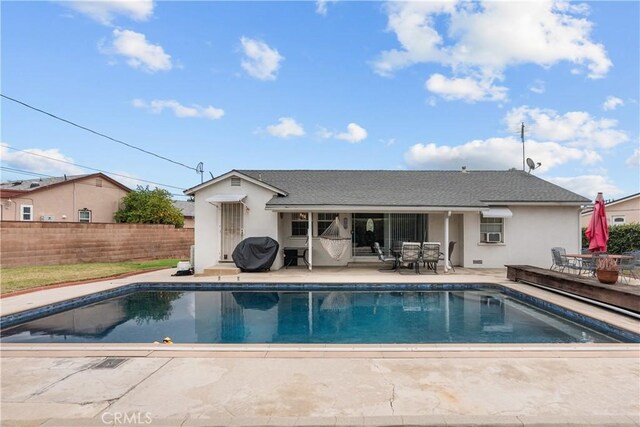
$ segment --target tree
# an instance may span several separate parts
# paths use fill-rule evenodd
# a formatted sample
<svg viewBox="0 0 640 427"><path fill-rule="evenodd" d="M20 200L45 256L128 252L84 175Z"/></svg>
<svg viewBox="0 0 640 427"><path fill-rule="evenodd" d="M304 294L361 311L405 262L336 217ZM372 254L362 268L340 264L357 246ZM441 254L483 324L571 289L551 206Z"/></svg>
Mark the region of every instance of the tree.
<svg viewBox="0 0 640 427"><path fill-rule="evenodd" d="M128 193L122 200L123 207L114 214L115 222L124 223L171 224L178 228L182 228L184 224L184 218L182 212L172 204L171 195L167 190L157 188L150 190L148 186L144 187L138 185L137 190Z"/></svg>

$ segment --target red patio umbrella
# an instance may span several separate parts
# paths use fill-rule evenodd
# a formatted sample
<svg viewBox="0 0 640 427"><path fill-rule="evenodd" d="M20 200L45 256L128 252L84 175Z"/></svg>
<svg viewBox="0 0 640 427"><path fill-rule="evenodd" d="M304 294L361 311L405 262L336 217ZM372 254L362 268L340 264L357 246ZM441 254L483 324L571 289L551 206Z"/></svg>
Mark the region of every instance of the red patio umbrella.
<svg viewBox="0 0 640 427"><path fill-rule="evenodd" d="M591 220L585 232L586 237L589 241L589 252L607 252L607 244L609 237L608 224L605 209L605 204L603 196L601 192L599 192L596 198L592 215Z"/></svg>

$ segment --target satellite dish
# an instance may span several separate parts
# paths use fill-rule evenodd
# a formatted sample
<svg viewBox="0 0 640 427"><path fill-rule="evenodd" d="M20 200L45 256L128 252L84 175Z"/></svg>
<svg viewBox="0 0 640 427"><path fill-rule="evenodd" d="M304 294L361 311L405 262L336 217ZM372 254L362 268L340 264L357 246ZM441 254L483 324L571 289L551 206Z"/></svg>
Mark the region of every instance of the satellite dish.
<svg viewBox="0 0 640 427"><path fill-rule="evenodd" d="M528 173L529 173L542 165L541 164L540 162L534 162L531 158L527 158L526 161L528 168L529 166L529 170Z"/></svg>

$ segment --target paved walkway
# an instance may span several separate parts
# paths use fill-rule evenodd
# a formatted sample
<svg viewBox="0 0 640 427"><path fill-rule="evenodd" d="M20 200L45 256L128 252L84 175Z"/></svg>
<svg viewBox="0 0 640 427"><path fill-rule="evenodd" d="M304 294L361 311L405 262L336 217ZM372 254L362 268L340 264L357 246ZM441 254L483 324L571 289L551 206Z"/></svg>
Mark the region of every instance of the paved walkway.
<svg viewBox="0 0 640 427"><path fill-rule="evenodd" d="M93 425L173 425L177 426L236 425L498 425L503 426L586 425L640 425L640 346L634 344L459 346L248 346L50 345L31 350L17 344L1 346L1 425L44 425L48 426ZM283 281L302 282L481 282L502 283L630 329L639 330L639 321L529 286L504 281L504 270L460 271L453 275L417 276L378 273L369 269L329 269L312 273L291 269L284 273L241 274L238 281L273 282ZM2 299L2 314L132 282L209 281L213 278L171 277L167 270L119 280L55 289ZM111 369L99 368L99 363L117 357L125 360Z"/></svg>

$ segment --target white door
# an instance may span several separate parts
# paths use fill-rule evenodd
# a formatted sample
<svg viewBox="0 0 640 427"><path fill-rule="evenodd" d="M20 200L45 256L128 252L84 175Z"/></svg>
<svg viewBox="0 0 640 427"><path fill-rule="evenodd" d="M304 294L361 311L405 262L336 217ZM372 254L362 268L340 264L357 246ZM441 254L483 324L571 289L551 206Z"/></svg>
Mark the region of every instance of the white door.
<svg viewBox="0 0 640 427"><path fill-rule="evenodd" d="M244 231L243 226L243 203L221 203L221 248L220 261L225 262L232 262L232 254L234 249L243 238Z"/></svg>

